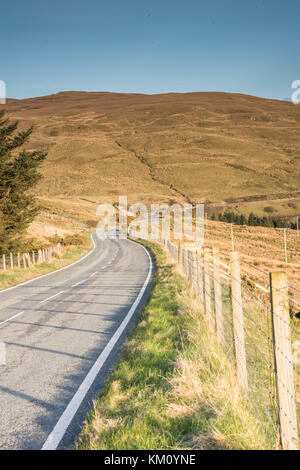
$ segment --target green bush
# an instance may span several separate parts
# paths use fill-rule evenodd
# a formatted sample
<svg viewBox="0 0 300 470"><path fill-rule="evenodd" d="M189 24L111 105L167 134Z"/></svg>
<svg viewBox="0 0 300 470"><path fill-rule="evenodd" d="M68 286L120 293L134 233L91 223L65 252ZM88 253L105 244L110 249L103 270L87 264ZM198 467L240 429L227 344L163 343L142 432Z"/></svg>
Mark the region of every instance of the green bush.
<svg viewBox="0 0 300 470"><path fill-rule="evenodd" d="M86 240L84 236L79 234L68 235L64 237L57 235L57 234L47 238L51 246L52 245L56 245L59 243L64 246L79 246L84 244Z"/></svg>

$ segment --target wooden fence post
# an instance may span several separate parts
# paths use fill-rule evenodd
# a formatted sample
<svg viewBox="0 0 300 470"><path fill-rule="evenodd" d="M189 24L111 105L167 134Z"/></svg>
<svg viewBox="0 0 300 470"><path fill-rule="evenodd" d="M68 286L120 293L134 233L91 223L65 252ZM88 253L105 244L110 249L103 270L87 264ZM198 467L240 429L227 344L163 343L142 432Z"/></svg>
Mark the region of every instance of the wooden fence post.
<svg viewBox="0 0 300 470"><path fill-rule="evenodd" d="M179 242L178 247L178 264L181 265L182 265L182 244L183 243Z"/></svg>
<svg viewBox="0 0 300 470"><path fill-rule="evenodd" d="M6 269L6 257L4 253L3 255L3 270L5 273Z"/></svg>
<svg viewBox="0 0 300 470"><path fill-rule="evenodd" d="M26 253L26 257L28 262L28 266L30 269L31 265L30 254L28 253Z"/></svg>
<svg viewBox="0 0 300 470"><path fill-rule="evenodd" d="M298 450L298 445L297 418L296 414L295 391L293 367L292 360L290 323L288 289L288 278L286 272L275 272L270 273L271 303L275 365L276 374L277 396L281 443L283 450Z"/></svg>
<svg viewBox="0 0 300 470"><path fill-rule="evenodd" d="M204 281L205 303L205 312L207 320L212 330L214 330L214 321L212 313L211 292L210 270L210 263L209 259L210 255L210 249L208 248L204 248Z"/></svg>
<svg viewBox="0 0 300 470"><path fill-rule="evenodd" d="M199 251L195 248L194 247L193 257L194 267L193 271L194 283L194 288L196 292L197 294L198 292L198 258L197 254L198 255L197 251Z"/></svg>
<svg viewBox="0 0 300 470"><path fill-rule="evenodd" d="M10 254L10 268L12 271L14 267L13 260L13 255L11 251Z"/></svg>
<svg viewBox="0 0 300 470"><path fill-rule="evenodd" d="M188 251L188 264L189 268L188 277L190 281L191 285L192 283L192 278L193 262L193 255L191 246L189 246Z"/></svg>
<svg viewBox="0 0 300 470"><path fill-rule="evenodd" d="M235 346L237 374L238 382L243 389L247 391L248 387L248 379L246 357L244 325L241 284L240 269L239 252L231 252L231 285L232 301L233 323Z"/></svg>
<svg viewBox="0 0 300 470"><path fill-rule="evenodd" d="M194 268L193 258L194 256L193 247L190 247L190 281L193 287L193 266Z"/></svg>
<svg viewBox="0 0 300 470"><path fill-rule="evenodd" d="M185 273L187 278L188 278L188 274L189 262L189 254L188 249L189 248L185 247Z"/></svg>
<svg viewBox="0 0 300 470"><path fill-rule="evenodd" d="M193 286L193 252L191 247L190 246L189 253L189 276L190 282Z"/></svg>
<svg viewBox="0 0 300 470"><path fill-rule="evenodd" d="M202 249L201 249L197 251L197 275L198 293L199 297L202 304L204 303L204 291L203 293L204 288L204 284L203 267L202 253Z"/></svg>
<svg viewBox="0 0 300 470"><path fill-rule="evenodd" d="M187 255L187 278L190 279L190 251L188 247L186 251Z"/></svg>
<svg viewBox="0 0 300 470"><path fill-rule="evenodd" d="M217 336L220 343L224 346L225 342L224 341L224 322L223 315L222 292L222 288L220 270L220 259L219 250L216 246L213 249L214 274L214 290L215 300L216 318L216 322Z"/></svg>

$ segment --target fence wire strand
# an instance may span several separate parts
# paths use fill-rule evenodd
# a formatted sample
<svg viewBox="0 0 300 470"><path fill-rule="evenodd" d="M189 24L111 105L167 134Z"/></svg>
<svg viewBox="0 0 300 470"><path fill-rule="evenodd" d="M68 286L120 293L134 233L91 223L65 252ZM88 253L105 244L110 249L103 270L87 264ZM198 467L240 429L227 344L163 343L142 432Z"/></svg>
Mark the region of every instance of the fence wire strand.
<svg viewBox="0 0 300 470"><path fill-rule="evenodd" d="M205 309L206 305L210 305L211 321L215 328L218 322L216 307L216 289L221 293L222 335L222 345L229 362L235 367L237 354L244 349L246 353L247 377L248 384L247 397L249 405L269 448L275 448L278 444L280 431L281 439L285 437L280 428L280 413L289 418L286 412L279 403L278 396L278 384L283 388L290 403L296 402L297 422L297 430L294 424L290 422L291 427L299 438L300 421L300 333L298 321L293 314L290 323L277 315L272 309L270 301L270 287L269 273L241 258L240 263L240 280L233 276L231 270L231 261L228 253L220 252L219 264L214 263L214 257L203 258L202 253L198 256L185 245L182 249L182 261L179 258L180 249L169 241L165 244L176 263L181 261L184 273L190 281ZM286 353L274 343L274 328L272 315L291 331L292 362ZM294 374L295 396L278 375L275 362L276 352L292 369ZM291 294L291 290L300 291L292 286L287 286L289 291L279 290L281 295L294 305L300 305L300 301ZM233 280L241 284L242 300L233 296L232 287ZM233 317L233 301L242 311L243 322L237 317ZM235 333L235 322L244 333L244 344ZM219 277L214 276L219 269ZM266 288L260 288L261 282ZM262 275L268 278L263 280ZM226 260L224 265L222 258Z"/></svg>

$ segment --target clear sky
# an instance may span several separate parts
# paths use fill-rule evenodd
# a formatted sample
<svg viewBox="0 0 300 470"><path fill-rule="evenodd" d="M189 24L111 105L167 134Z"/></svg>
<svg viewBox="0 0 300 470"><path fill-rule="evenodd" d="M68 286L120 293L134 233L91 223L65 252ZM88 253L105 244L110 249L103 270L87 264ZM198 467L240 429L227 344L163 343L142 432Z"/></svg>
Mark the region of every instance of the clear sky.
<svg viewBox="0 0 300 470"><path fill-rule="evenodd" d="M237 92L281 99L290 98L292 81L300 78L300 0L118 0L6 0L0 3L0 80L6 81L7 97L21 98L44 95L67 90L107 91L153 93L199 91L222 91Z"/></svg>

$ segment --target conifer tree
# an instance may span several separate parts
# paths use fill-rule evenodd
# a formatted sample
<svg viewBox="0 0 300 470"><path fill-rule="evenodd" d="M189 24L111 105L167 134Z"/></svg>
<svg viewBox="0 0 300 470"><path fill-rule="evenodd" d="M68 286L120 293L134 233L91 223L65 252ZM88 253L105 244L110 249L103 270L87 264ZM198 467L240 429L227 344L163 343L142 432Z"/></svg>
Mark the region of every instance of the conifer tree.
<svg viewBox="0 0 300 470"><path fill-rule="evenodd" d="M14 247L21 235L38 213L38 209L35 198L32 192L33 189L41 177L38 168L46 157L48 153L41 151L31 151L22 150L18 151L18 149L28 142L29 138L33 131L33 126L26 130L17 132L18 122L9 123L8 119L3 119L5 113L4 110L0 110L0 250L4 252Z"/></svg>

